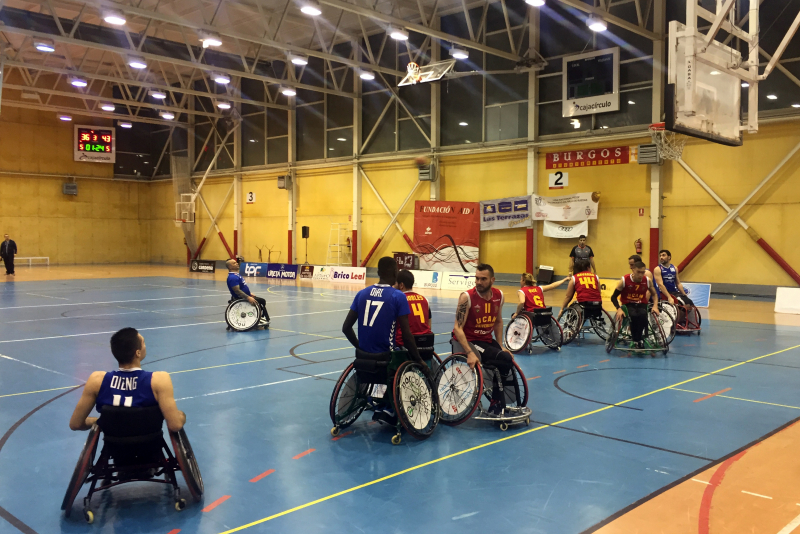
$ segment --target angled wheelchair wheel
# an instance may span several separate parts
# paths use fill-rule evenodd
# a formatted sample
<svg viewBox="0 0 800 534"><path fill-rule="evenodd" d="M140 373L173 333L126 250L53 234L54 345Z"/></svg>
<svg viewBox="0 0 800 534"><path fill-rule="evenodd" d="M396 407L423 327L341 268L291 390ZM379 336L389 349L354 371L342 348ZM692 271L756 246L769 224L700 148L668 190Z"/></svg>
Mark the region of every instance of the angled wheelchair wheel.
<svg viewBox="0 0 800 534"><path fill-rule="evenodd" d="M669 352L669 345L665 334L658 320L654 319L652 312L650 315L645 333L645 343L650 349L659 350L665 355Z"/></svg>
<svg viewBox="0 0 800 534"><path fill-rule="evenodd" d="M437 397L441 413L441 421L445 424L451 426L459 425L471 417L479 405L482 392L483 375L479 364L473 369L469 369L465 354L454 354L443 361L435 377L434 382Z"/></svg>
<svg viewBox="0 0 800 534"><path fill-rule="evenodd" d="M533 332L533 326L529 317L524 314L519 314L508 323L504 338L504 344L507 349L513 353L517 353L526 349L530 343Z"/></svg>
<svg viewBox="0 0 800 534"><path fill-rule="evenodd" d="M546 347L557 351L563 344L563 332L556 318L551 316L549 325L543 326L537 326L536 329L539 338Z"/></svg>
<svg viewBox="0 0 800 534"><path fill-rule="evenodd" d="M562 315L559 321L563 336L563 345L566 345L573 341L578 335L582 327L583 317L581 311L574 305L567 308Z"/></svg>
<svg viewBox="0 0 800 534"><path fill-rule="evenodd" d="M86 479L89 475L94 463L94 459L101 431L98 425L94 424L90 430L69 483L68 489L62 502L61 509L65 511L66 518L70 516L73 503Z"/></svg>
<svg viewBox="0 0 800 534"><path fill-rule="evenodd" d="M523 407L527 406L529 395L527 380L519 365L514 361L514 366L511 371L511 379L504 381L504 390L506 405L512 407Z"/></svg>
<svg viewBox="0 0 800 534"><path fill-rule="evenodd" d="M204 492L204 486L198 463L197 462L190 443L184 429L177 432L171 432L170 436L175 456L188 488L195 502L199 502Z"/></svg>
<svg viewBox="0 0 800 534"><path fill-rule="evenodd" d="M355 422L367 406L367 395L370 385L366 384L360 384L352 362L339 377L333 391L330 402L330 416L336 430L348 427Z"/></svg>
<svg viewBox="0 0 800 534"><path fill-rule="evenodd" d="M613 329L614 321L611 315L607 311L602 309L600 318L590 318L590 323L595 333L603 340L607 340Z"/></svg>
<svg viewBox="0 0 800 534"><path fill-rule="evenodd" d="M666 336L667 344L671 343L675 336L677 326L678 310L676 306L666 301L659 301L659 310L657 316L657 320L660 324L663 331ZM648 305L648 311L652 311L652 305Z"/></svg>
<svg viewBox="0 0 800 534"><path fill-rule="evenodd" d="M421 440L427 439L434 431L439 421L439 412L433 388L423 371L422 364L411 361L406 361L399 366L395 375L393 387L394 402L398 419L407 432L415 438Z"/></svg>
<svg viewBox="0 0 800 534"><path fill-rule="evenodd" d="M230 303L226 309L225 316L225 320L229 327L236 331L243 332L251 329L258 325L261 318L261 306L255 305L244 299L238 299Z"/></svg>
<svg viewBox="0 0 800 534"><path fill-rule="evenodd" d="M614 320L612 323L614 326L612 329L610 334L606 340L605 349L607 353L610 353L616 346L622 327L622 322Z"/></svg>

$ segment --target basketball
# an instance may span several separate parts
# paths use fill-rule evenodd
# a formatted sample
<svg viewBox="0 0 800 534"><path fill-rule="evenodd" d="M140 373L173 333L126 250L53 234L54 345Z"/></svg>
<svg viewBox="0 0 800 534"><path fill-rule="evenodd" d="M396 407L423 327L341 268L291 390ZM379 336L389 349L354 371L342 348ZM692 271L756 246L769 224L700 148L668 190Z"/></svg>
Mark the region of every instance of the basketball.
<svg viewBox="0 0 800 534"><path fill-rule="evenodd" d="M417 167L421 167L426 166L430 164L430 160L431 159L426 156L418 156L420 157L416 157L414 161L417 166Z"/></svg>

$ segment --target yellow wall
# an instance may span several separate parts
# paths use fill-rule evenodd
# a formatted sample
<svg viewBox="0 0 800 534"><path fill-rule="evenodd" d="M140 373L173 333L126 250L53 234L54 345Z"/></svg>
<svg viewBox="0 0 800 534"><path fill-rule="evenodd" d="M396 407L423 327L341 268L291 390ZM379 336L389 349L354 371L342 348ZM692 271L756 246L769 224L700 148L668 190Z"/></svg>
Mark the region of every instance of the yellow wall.
<svg viewBox="0 0 800 534"><path fill-rule="evenodd" d="M310 236L308 240L308 260L310 264L325 265L327 256L331 223L341 223L352 229L350 218L352 211L352 167L340 167L321 170L305 170L297 173L296 229L297 235L296 243L298 263L304 263L306 245L301 236L301 226L310 226ZM276 248L283 251L280 261L286 261L288 236L288 213L285 195L284 200L274 211L283 222L276 222L277 229L275 239L278 244ZM268 186L274 191L278 191L274 181ZM246 227L248 222L246 217L244 223Z"/></svg>

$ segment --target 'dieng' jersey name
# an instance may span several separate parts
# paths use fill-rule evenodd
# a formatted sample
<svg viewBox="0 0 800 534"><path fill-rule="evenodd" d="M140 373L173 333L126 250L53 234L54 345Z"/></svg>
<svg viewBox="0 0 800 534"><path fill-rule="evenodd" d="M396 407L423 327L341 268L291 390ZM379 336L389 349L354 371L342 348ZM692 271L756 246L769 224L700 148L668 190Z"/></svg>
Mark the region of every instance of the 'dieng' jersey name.
<svg viewBox="0 0 800 534"><path fill-rule="evenodd" d="M128 377L116 375L112 377L109 386L112 389L124 391L133 391L137 389L138 377L134 376L132 377Z"/></svg>

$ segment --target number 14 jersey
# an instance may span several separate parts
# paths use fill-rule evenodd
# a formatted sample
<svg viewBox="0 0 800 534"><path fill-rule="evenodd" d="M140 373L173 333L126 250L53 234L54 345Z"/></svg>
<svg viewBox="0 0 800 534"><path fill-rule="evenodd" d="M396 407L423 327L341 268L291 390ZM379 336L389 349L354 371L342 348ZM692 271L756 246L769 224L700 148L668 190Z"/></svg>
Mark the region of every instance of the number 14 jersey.
<svg viewBox="0 0 800 534"><path fill-rule="evenodd" d="M403 292L385 284L375 284L358 292L350 309L358 312L358 330L359 346L362 351L373 353L381 353L391 350L395 347L396 321L398 317L410 314L409 304Z"/></svg>

